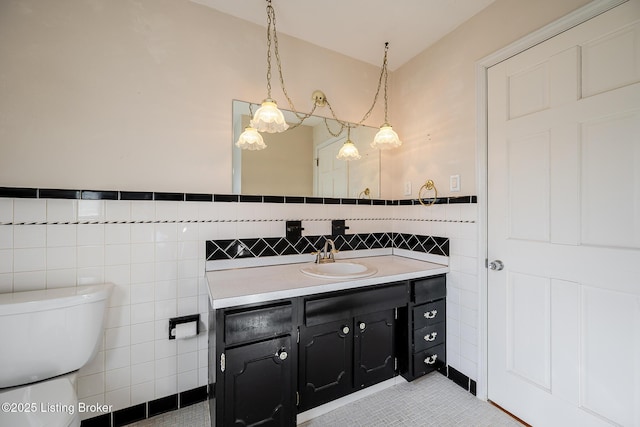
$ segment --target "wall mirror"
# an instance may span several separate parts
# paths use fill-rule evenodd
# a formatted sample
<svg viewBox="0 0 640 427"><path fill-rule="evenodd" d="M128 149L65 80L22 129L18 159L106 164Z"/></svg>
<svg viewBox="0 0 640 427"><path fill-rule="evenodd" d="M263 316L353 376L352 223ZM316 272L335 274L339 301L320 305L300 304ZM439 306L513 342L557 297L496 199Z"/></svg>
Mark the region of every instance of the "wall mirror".
<svg viewBox="0 0 640 427"><path fill-rule="evenodd" d="M351 130L351 139L358 149L362 159L347 162L336 158L337 153L346 139L346 129L337 137L331 135L326 126L336 133L341 127L335 120L313 115L300 126L281 133L272 134L262 133L267 148L259 151L240 150L234 144L250 120L250 103L234 100L233 105L232 178L233 194L323 197L344 198L380 198L381 162L380 151L369 146L378 129L366 126L361 126ZM289 123L299 122L291 111L282 110ZM254 103L251 107L254 112L260 106ZM369 196L363 193L369 188Z"/></svg>

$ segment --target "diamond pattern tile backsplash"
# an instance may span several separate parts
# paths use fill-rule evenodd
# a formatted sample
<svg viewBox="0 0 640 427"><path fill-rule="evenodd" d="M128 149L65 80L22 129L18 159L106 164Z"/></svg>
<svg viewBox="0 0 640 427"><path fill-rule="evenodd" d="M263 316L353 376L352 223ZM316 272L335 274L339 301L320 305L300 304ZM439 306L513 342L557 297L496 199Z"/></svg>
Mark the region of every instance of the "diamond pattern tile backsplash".
<svg viewBox="0 0 640 427"><path fill-rule="evenodd" d="M206 241L206 260L224 260L257 257L308 254L323 247L326 240L332 236L318 235L320 236L303 236L295 241L291 241L284 237L235 239L211 240ZM397 248L438 255L449 256L449 238L400 233L384 233L367 233L338 236L333 238L336 248L341 251L387 248Z"/></svg>

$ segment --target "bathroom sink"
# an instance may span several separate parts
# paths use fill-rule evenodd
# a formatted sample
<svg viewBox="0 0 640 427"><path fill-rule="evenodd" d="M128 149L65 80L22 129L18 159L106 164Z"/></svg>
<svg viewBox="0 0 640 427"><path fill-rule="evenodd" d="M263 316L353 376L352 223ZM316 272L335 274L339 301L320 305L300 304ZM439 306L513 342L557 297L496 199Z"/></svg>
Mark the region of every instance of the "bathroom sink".
<svg viewBox="0 0 640 427"><path fill-rule="evenodd" d="M348 279L365 277L373 275L377 272L377 268L355 262L332 262L334 263L314 264L306 265L300 269L303 273L309 276L321 278L338 279Z"/></svg>

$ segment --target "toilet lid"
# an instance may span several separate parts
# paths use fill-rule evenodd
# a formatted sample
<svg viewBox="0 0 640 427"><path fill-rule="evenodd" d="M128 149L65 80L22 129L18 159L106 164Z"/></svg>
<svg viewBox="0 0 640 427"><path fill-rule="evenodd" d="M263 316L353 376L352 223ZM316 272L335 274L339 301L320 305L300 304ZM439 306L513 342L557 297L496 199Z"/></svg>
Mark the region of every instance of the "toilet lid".
<svg viewBox="0 0 640 427"><path fill-rule="evenodd" d="M73 387L68 378L63 377L55 379L32 384L27 386L13 388L5 392L0 392L0 401L3 405L0 415L0 426L49 427L64 427L72 425L73 421L79 419L77 412L77 398Z"/></svg>

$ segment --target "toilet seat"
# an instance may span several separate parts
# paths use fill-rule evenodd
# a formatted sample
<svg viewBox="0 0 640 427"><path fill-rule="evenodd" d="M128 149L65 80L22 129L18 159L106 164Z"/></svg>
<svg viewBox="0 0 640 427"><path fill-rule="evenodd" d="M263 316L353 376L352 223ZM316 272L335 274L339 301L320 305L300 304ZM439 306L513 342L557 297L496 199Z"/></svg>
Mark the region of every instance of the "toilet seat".
<svg viewBox="0 0 640 427"><path fill-rule="evenodd" d="M7 402L15 412L0 410L0 426L49 427L76 427L80 425L80 418L78 412L77 397L69 375L24 386L11 388L6 391L0 391L0 402ZM27 412L23 409L28 405Z"/></svg>

